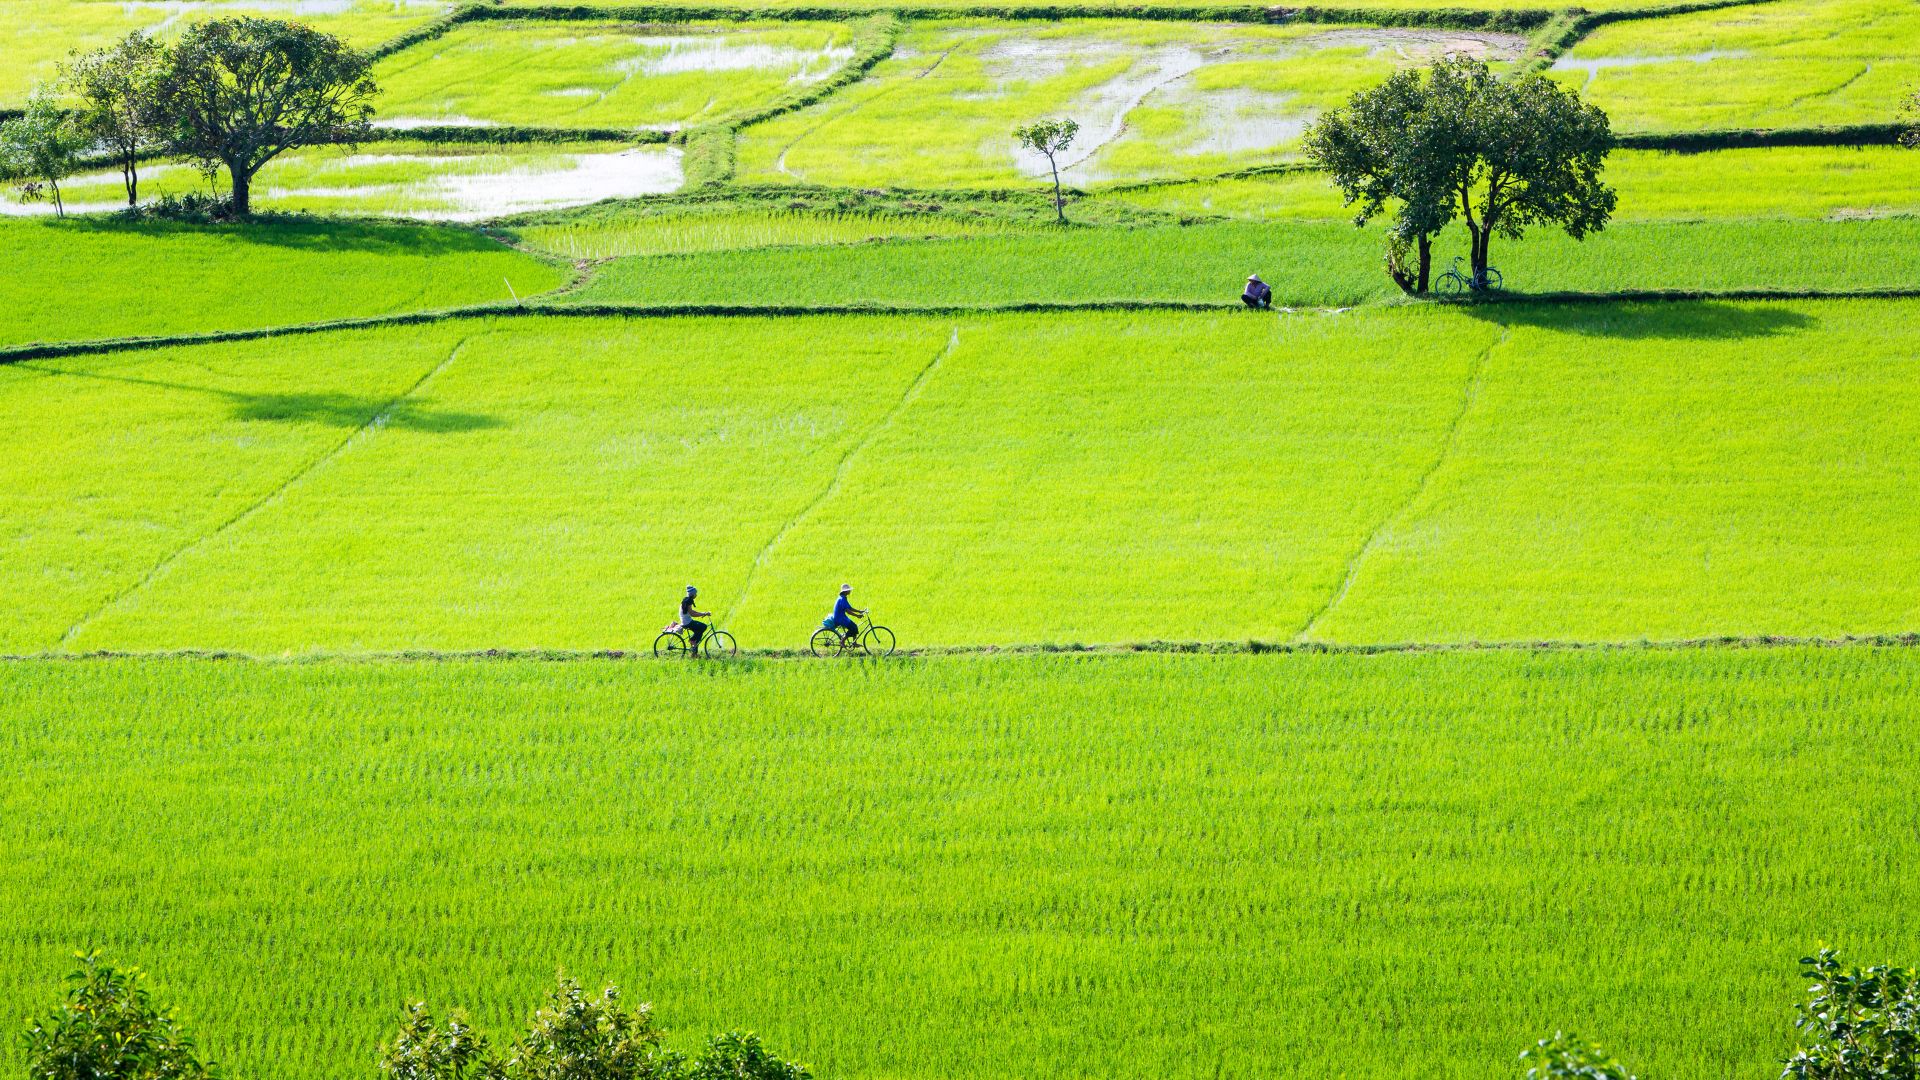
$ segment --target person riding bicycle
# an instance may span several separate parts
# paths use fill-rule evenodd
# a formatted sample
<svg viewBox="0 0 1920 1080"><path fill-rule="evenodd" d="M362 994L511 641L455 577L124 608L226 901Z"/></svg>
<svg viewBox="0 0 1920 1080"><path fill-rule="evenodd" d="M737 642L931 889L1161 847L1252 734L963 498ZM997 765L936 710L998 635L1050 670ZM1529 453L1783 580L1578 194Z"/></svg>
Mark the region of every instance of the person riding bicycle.
<svg viewBox="0 0 1920 1080"><path fill-rule="evenodd" d="M1249 308L1262 309L1271 308L1272 290L1256 273L1248 277L1242 300Z"/></svg>
<svg viewBox="0 0 1920 1080"><path fill-rule="evenodd" d="M844 639L852 639L860 632L853 616L866 616L866 610L853 607L850 600L851 584L843 584L831 615L823 621L823 628L840 631Z"/></svg>
<svg viewBox="0 0 1920 1080"><path fill-rule="evenodd" d="M680 605L679 626L690 635L690 647L697 650L704 635L709 628L708 624L699 620L712 616L710 612L696 610L695 605L698 588L689 584Z"/></svg>

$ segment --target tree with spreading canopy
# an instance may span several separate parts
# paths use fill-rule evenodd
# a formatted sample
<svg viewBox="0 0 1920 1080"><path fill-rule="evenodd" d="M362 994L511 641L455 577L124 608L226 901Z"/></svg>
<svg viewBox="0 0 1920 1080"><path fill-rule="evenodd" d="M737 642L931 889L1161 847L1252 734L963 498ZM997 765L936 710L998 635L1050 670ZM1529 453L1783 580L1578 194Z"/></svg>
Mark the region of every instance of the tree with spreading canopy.
<svg viewBox="0 0 1920 1080"><path fill-rule="evenodd" d="M129 207L138 205L138 160L158 143L165 127L158 108L157 91L167 51L144 31L134 31L113 45L87 53L75 53L64 70L66 84L80 100L76 120L79 130L95 144L113 154L121 170Z"/></svg>
<svg viewBox="0 0 1920 1080"><path fill-rule="evenodd" d="M1064 204L1057 157L1069 148L1079 129L1078 121L1068 118L1045 119L1016 128L1013 134L1020 146L1044 156L1049 163L1052 173L1056 211L1059 222L1065 225Z"/></svg>
<svg viewBox="0 0 1920 1080"><path fill-rule="evenodd" d="M241 217L250 213L251 180L262 166L288 150L320 143L353 144L368 135L377 88L368 58L331 35L285 20L244 17L209 20L187 29L172 49L159 84L158 105L171 124L171 147L211 171L224 167L230 175L233 212Z"/></svg>
<svg viewBox="0 0 1920 1080"><path fill-rule="evenodd" d="M1473 281L1486 281L1493 237L1519 238L1533 225L1557 225L1578 241L1606 226L1617 196L1599 177L1615 141L1604 112L1579 100L1577 93L1536 74L1507 83L1497 78L1483 61L1454 55L1434 62L1424 72L1402 71L1322 117L1307 134L1309 159L1329 173L1361 225L1391 209L1388 271L1408 293L1426 293L1430 281L1431 240L1457 218L1467 227ZM1397 254L1412 245L1417 251L1418 265L1409 269Z"/></svg>
<svg viewBox="0 0 1920 1080"><path fill-rule="evenodd" d="M27 1080L211 1080L213 1068L198 1057L194 1041L183 1032L172 1010L155 1003L143 973L138 968L118 968L90 953L78 955L79 969L69 976L70 987L60 1007L49 1016L30 1020L24 1039Z"/></svg>

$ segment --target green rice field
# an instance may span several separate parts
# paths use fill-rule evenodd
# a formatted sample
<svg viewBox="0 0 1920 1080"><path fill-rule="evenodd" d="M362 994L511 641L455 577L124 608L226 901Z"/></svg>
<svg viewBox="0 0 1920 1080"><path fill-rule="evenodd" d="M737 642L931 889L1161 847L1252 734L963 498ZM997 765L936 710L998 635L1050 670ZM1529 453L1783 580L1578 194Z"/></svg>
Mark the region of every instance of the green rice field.
<svg viewBox="0 0 1920 1080"><path fill-rule="evenodd" d="M1767 1080L1795 1048L1801 957L1828 945L1856 964L1916 965L1920 679L1920 157L1889 128L1920 83L1920 15L1908 0L1759 0L1677 12L1660 0L1401 0L1308 14L1204 0L1181 9L769 4L673 9L596 0L0 0L0 123L75 50L236 14L299 19L377 53L371 130L280 154L253 179L254 217L216 221L228 180L156 146L129 212L118 168L97 152L61 185L67 216L0 190L0 785L0 1079L33 1070L19 1018L49 1013L78 950L146 969L224 1080L370 1079L409 1002L464 1009L504 1043L563 971L651 1003L678 1051L739 1028L823 1080L1522 1080L1521 1049L1574 1030L1654 1080ZM1502 287L1461 299L1405 296L1384 271L1385 219L1361 227L1303 150L1310 124L1392 73L1450 55L1482 58L1501 79L1542 70L1636 137L1605 159L1616 211L1583 242L1541 223L1491 244ZM810 643L842 587L899 641L892 657L817 657ZM696 614L738 640L738 657L656 657L691 583ZM1044 117L1079 123L1059 179L1012 135ZM1435 272L1469 252L1459 223L1434 238ZM1257 271L1279 310L1248 311L1238 297Z"/></svg>
<svg viewBox="0 0 1920 1080"><path fill-rule="evenodd" d="M502 301L552 290L567 281L567 271L468 231L373 222L343 224L293 220L249 227L207 227L75 219L67 221L0 222L0 263L27 270L0 276L0 347L34 341L65 341L234 330Z"/></svg>
<svg viewBox="0 0 1920 1080"><path fill-rule="evenodd" d="M1031 232L974 238L727 251L696 258L670 256L617 259L602 266L565 302L675 305L718 299L745 305L864 304L896 306L1083 302L1169 301L1233 305L1247 273L1260 273L1284 305L1343 306L1386 300L1399 294L1379 270L1380 237L1334 221L1274 225L1234 222L1121 230ZM1579 244L1550 232L1494 246L1494 261L1515 293L1602 293L1621 290L1760 291L1897 289L1911 287L1920 268L1920 220L1894 218L1839 222L1782 220L1620 224ZM1442 238L1438 270L1466 243L1450 233Z"/></svg>
<svg viewBox="0 0 1920 1080"><path fill-rule="evenodd" d="M614 128L673 128L717 120L770 102L790 88L824 80L854 55L849 27L832 23L641 26L620 23L542 22L486 22L465 25L429 43L411 48L386 60L375 72L385 91L384 119L402 123Z"/></svg>
<svg viewBox="0 0 1920 1080"><path fill-rule="evenodd" d="M294 16L365 49L430 23L457 5L447 0L190 0L0 0L0 107L19 105L36 83L57 78L59 65L74 50L102 47L132 31L143 30L164 36L190 21L227 15Z"/></svg>
<svg viewBox="0 0 1920 1080"><path fill-rule="evenodd" d="M1053 24L928 23L911 26L892 55L859 84L816 105L746 129L739 152L742 179L861 186L892 184L935 186L1007 183L1046 172L1044 160L1019 156L1007 133L1012 118L1068 112L1081 122L1085 135L1061 163L1067 178L1077 183L1171 175L1199 175L1290 156L1312 115L1397 68L1456 47L1500 61L1519 56L1524 42L1517 36L1329 26L1251 26L1086 20Z"/></svg>
<svg viewBox="0 0 1920 1080"><path fill-rule="evenodd" d="M1519 1076L1511 1060L1541 1032L1564 1026L1619 1047L1646 1073L1681 1079L1769 1075L1791 1044L1789 1003L1803 988L1794 960L1822 940L1863 956L1912 956L1918 817L1910 794L1920 657L1906 649L1343 656L996 657L863 665L762 663L697 670L646 663L258 664L190 661L28 662L0 667L0 881L0 1009L19 1016L48 1003L72 941L151 965L206 1047L239 1076L364 1077L406 999L466 1005L495 1030L521 1017L560 964L586 981L616 980L683 1037L737 1023L837 1076L992 1076L1164 1078L1267 1075L1276 1061L1303 1075Z"/></svg>
<svg viewBox="0 0 1920 1080"><path fill-rule="evenodd" d="M1787 127L1895 121L1900 99L1920 78L1920 62L1912 46L1920 40L1920 10L1902 0L1777 0L1771 2L1667 18L1624 22L1601 28L1556 62L1554 75L1609 112L1617 129L1628 131Z"/></svg>
<svg viewBox="0 0 1920 1080"><path fill-rule="evenodd" d="M7 486L8 595L20 597L0 645L11 651L207 648L259 653L505 648L646 648L683 582L698 581L744 645L799 648L850 576L912 645L1310 639L1353 643L1899 632L1918 616L1907 488L1919 380L1911 368L1911 301L1513 308L1463 314L1409 309L1287 316L1190 314L659 320L516 319L35 361L6 368L6 439L43 448Z"/></svg>

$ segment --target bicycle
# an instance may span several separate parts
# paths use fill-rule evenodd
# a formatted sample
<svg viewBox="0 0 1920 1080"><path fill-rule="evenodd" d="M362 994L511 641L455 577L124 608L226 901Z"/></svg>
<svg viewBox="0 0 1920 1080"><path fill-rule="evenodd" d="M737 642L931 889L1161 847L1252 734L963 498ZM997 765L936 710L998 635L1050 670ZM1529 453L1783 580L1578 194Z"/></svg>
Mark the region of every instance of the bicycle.
<svg viewBox="0 0 1920 1080"><path fill-rule="evenodd" d="M1451 268L1440 275L1436 283L1437 290L1450 297L1460 297L1470 293L1495 291L1502 288L1503 279L1499 269L1488 266L1485 273L1477 277L1461 272L1460 265L1463 259L1456 257Z"/></svg>
<svg viewBox="0 0 1920 1080"><path fill-rule="evenodd" d="M872 623L870 616L855 617L856 627L865 626L852 633L844 633L836 628L824 626L814 632L810 641L810 648L814 656L852 655L889 656L895 651L896 641L894 633L887 627Z"/></svg>
<svg viewBox="0 0 1920 1080"><path fill-rule="evenodd" d="M653 650L656 658L694 658L703 656L709 658L732 658L738 656L738 646L732 635L711 625L700 641L697 650L684 627L676 624L663 630L655 640Z"/></svg>

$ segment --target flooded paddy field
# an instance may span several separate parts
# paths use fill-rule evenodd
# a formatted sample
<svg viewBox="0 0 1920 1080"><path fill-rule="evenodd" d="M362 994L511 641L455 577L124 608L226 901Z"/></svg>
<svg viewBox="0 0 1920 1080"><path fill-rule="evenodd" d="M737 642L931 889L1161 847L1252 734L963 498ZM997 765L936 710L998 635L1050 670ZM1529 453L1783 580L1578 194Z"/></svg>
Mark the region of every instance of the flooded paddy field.
<svg viewBox="0 0 1920 1080"><path fill-rule="evenodd" d="M389 57L375 72L385 91L381 113L386 122L401 125L447 124L619 128L675 128L719 119L768 102L786 90L827 79L853 56L850 28L835 23L658 25L615 22L487 22L466 24L441 37Z"/></svg>
<svg viewBox="0 0 1920 1080"><path fill-rule="evenodd" d="M894 54L866 80L820 104L748 130L740 150L742 174L752 179L857 185L886 183L930 186L1007 183L1047 175L1045 159L1017 151L1007 131L1019 121L1045 115L1070 115L1080 122L1081 136L1061 161L1064 179L1076 184L1217 172L1227 168L1285 160L1294 155L1305 129L1319 113L1399 67L1458 51L1500 62L1519 57L1525 42L1513 35L1345 27L1138 23L1094 20L1062 23L934 23L908 29Z"/></svg>

